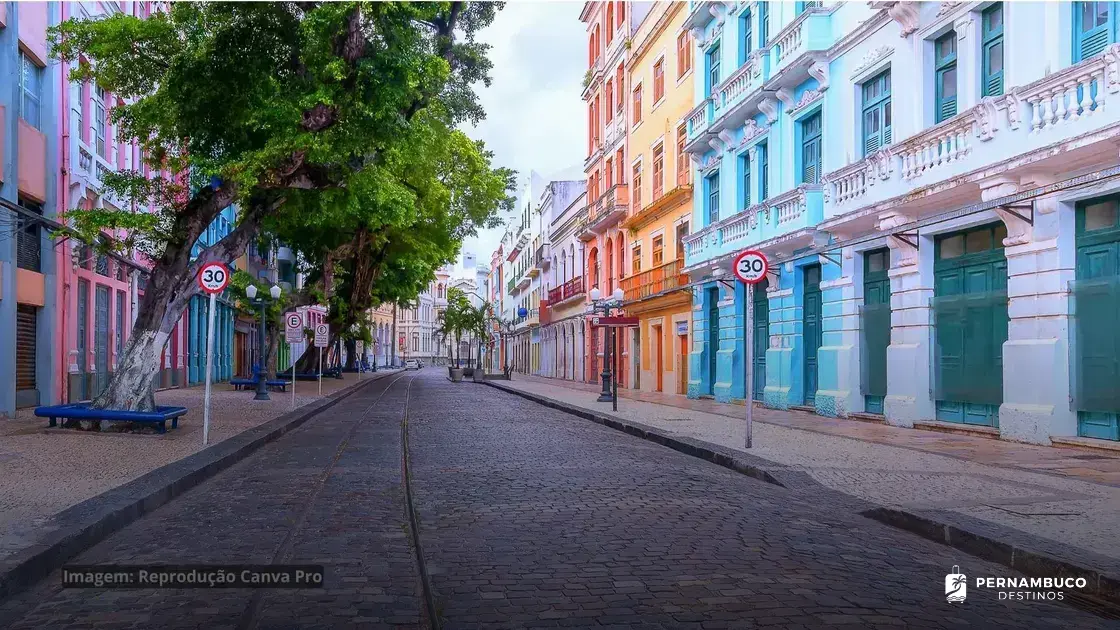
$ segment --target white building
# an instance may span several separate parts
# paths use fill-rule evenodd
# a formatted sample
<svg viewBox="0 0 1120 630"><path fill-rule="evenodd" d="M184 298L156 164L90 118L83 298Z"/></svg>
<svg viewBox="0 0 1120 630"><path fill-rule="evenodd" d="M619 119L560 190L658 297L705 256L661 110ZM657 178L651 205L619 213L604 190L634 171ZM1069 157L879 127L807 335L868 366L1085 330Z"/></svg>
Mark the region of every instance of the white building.
<svg viewBox="0 0 1120 630"><path fill-rule="evenodd" d="M447 305L447 291L450 274L450 268L442 267L436 273L436 277L429 285L428 289L421 293L413 304L398 310L398 355L400 360L419 359L429 364L445 363L447 355L436 332L440 325L440 315Z"/></svg>
<svg viewBox="0 0 1120 630"><path fill-rule="evenodd" d="M558 378L574 378L583 371L583 325L582 258L583 242L578 239L574 228L586 211L586 179L580 178L550 181L542 196L539 217L543 244L537 255L537 264L541 272L539 280L541 286L540 375ZM566 282L568 293L564 293Z"/></svg>

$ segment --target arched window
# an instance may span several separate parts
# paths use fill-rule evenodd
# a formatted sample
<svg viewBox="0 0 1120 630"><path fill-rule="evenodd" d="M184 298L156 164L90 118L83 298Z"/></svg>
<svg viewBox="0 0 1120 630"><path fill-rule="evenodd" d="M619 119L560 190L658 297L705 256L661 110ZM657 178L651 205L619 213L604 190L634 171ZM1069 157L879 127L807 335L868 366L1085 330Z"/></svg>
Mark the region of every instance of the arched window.
<svg viewBox="0 0 1120 630"><path fill-rule="evenodd" d="M590 281L587 289L599 287L598 248L592 248L588 258L587 268Z"/></svg>
<svg viewBox="0 0 1120 630"><path fill-rule="evenodd" d="M606 265L605 269L606 279L606 294L608 295L613 291L614 273L614 244L613 239L608 238L605 249L606 249L606 255L605 259Z"/></svg>

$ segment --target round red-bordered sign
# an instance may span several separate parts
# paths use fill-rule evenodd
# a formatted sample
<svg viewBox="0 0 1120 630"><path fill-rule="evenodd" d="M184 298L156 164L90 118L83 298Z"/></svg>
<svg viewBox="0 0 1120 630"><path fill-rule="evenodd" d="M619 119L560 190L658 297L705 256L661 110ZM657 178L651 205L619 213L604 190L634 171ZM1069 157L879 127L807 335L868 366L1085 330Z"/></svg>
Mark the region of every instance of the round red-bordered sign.
<svg viewBox="0 0 1120 630"><path fill-rule="evenodd" d="M225 290L229 283L230 279L230 275L228 267L224 264L219 262L213 262L205 265L199 270L198 277L198 283L204 292L211 294L215 294L220 293Z"/></svg>
<svg viewBox="0 0 1120 630"><path fill-rule="evenodd" d="M764 280L769 270L769 263L765 256L762 252L755 250L746 250L738 255L734 260L733 265L733 270L736 277L742 282L748 284L756 284Z"/></svg>

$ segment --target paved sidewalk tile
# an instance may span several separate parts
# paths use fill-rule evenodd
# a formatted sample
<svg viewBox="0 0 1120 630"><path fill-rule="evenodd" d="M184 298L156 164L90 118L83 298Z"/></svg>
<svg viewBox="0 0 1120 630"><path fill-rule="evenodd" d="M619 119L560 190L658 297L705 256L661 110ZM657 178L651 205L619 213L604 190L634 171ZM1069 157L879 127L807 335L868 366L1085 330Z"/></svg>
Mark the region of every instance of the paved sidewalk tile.
<svg viewBox="0 0 1120 630"><path fill-rule="evenodd" d="M1093 553L1120 559L1120 547L1114 543L1120 534L1120 484L1107 483L1073 469L1120 469L1120 458L1080 451L1010 443L978 437L935 433L756 407L752 455L806 473L827 487L879 505L922 510L947 510ZM612 413L610 403L595 403L595 385L516 375L513 381L504 384L601 413L610 413L669 432L744 451L745 434L744 407L682 397L620 390L619 410Z"/></svg>
<svg viewBox="0 0 1120 630"><path fill-rule="evenodd" d="M180 420L178 428L161 435L79 431L75 429L47 428L47 420L33 416L32 409L22 410L15 419L0 420L0 533L0 558L35 543L39 538L41 525L54 514L160 467L202 450L202 413L203 387L157 391L157 404L189 407L189 413ZM294 407L291 392L270 392L270 401L255 401L253 392L237 391L224 382L212 385L210 444L215 444L319 399L317 383L298 381ZM347 372L342 379L324 378L322 394L326 396L357 382L360 375Z"/></svg>

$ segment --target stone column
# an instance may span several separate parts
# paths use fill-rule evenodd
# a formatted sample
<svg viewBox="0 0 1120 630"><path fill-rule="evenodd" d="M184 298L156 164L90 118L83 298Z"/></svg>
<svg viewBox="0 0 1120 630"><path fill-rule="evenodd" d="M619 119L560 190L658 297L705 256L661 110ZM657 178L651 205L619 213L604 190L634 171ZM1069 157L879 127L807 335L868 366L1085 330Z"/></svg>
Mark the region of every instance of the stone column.
<svg viewBox="0 0 1120 630"><path fill-rule="evenodd" d="M1069 339L1069 282L1075 278L1074 210L1050 197L1034 200L1034 226L1007 211L996 211L1008 228L1008 236L1004 241L1008 273L1008 339L1003 346L1003 402L999 410L999 426L1001 435L1004 439L1050 445L1050 436L1075 436L1077 432L1077 413L1070 408ZM1005 191L982 191L985 199L1009 193ZM1013 209L1023 216L1030 217L1031 208Z"/></svg>
<svg viewBox="0 0 1120 630"><path fill-rule="evenodd" d="M930 301L933 296L933 238L915 236L888 236L888 245L891 250L891 267L888 273L891 286L891 337L887 352L888 380L883 412L889 425L912 427L915 421L930 420L935 417L935 406L932 396L931 369L931 344L932 326ZM908 222L909 218L899 213L889 213L880 218L880 230L887 231Z"/></svg>

